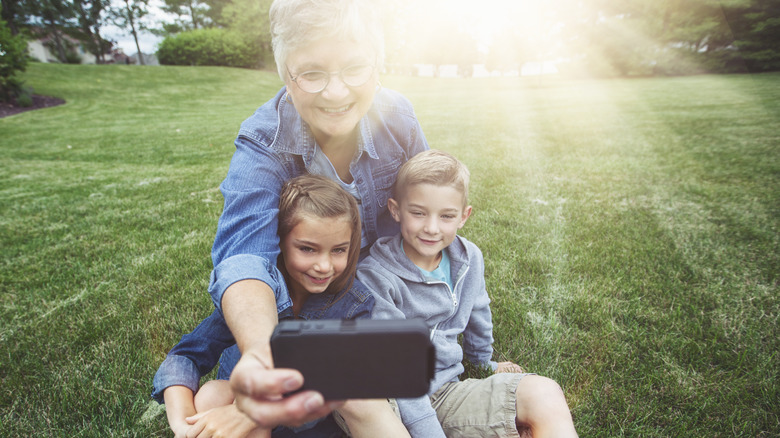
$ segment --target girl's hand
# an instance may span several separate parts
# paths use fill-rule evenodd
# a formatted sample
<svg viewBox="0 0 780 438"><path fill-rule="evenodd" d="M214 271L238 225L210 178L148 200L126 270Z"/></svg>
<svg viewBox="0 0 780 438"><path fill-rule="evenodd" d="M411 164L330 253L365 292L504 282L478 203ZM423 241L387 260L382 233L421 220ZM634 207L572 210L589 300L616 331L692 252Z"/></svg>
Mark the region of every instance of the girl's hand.
<svg viewBox="0 0 780 438"><path fill-rule="evenodd" d="M180 423L173 424L169 425L174 433L175 438L187 438L187 433L191 427L185 420Z"/></svg>
<svg viewBox="0 0 780 438"><path fill-rule="evenodd" d="M250 432L259 427L251 419L237 409L236 405L232 404L212 409L186 418L187 423L191 425L185 436L191 438L227 437L234 438L245 438Z"/></svg>
<svg viewBox="0 0 780 438"><path fill-rule="evenodd" d="M508 361L506 362L499 362L495 373L524 373L525 371L518 365Z"/></svg>

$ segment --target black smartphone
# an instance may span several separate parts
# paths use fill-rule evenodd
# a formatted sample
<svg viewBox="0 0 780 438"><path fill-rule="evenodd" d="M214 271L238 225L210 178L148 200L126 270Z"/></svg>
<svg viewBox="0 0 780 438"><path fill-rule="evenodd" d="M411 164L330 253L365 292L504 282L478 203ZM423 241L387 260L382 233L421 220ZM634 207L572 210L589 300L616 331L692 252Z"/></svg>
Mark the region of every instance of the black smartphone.
<svg viewBox="0 0 780 438"><path fill-rule="evenodd" d="M271 346L275 368L295 368L303 374L304 382L302 390L315 390L320 392L326 400L336 400L366 398L404 398L421 396L427 393L434 372L435 360L435 349L430 339L430 331L424 321L419 319L403 320L285 320L278 324L271 337Z"/></svg>

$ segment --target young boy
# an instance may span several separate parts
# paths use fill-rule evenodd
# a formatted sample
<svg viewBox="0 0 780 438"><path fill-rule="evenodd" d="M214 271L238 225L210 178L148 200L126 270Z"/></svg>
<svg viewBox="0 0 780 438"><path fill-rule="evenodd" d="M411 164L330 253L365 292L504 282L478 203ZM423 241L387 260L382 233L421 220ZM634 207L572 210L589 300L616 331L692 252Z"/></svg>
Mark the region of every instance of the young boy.
<svg viewBox="0 0 780 438"><path fill-rule="evenodd" d="M382 319L425 318L431 329L431 338L436 348L436 372L427 397L397 400L402 420L413 437L519 437L518 428L529 428L534 437L564 437L577 436L564 395L557 383L545 377L522 373L520 367L510 362L498 363L492 361L492 322L484 276L484 265L481 252L474 244L457 235L472 212L467 200L469 173L463 164L447 153L431 150L416 155L401 167L388 206L394 220L400 224L400 235L379 239L372 247L369 255L358 267L357 278L375 294L376 302L372 317ZM460 382L457 377L464 371L462 363L464 353L469 361L478 366L490 366L495 373L486 379L470 379ZM463 334L463 348L457 341Z"/></svg>

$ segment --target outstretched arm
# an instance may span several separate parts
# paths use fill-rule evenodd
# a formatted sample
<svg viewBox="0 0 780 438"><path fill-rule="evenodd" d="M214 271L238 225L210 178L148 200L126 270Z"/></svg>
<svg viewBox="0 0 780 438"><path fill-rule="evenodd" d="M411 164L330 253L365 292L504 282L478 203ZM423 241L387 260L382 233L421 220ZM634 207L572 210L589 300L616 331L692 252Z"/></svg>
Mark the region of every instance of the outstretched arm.
<svg viewBox="0 0 780 438"><path fill-rule="evenodd" d="M231 375L230 383L239 409L262 427L269 428L279 425L295 426L326 415L339 405L325 402L321 394L313 391L304 391L288 397L282 397L287 393L300 388L303 383L303 377L298 371L289 369L274 369L270 347L270 336L277 322L276 303L274 295L270 288L262 282L254 280L245 280L233 284L226 292L222 301L224 315L235 337L242 355Z"/></svg>

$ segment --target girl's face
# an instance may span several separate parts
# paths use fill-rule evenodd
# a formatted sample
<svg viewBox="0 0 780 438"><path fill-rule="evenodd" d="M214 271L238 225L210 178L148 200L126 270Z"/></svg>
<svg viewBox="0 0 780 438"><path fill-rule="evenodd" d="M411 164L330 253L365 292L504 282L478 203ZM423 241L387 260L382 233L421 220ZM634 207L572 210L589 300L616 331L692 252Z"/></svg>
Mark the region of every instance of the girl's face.
<svg viewBox="0 0 780 438"><path fill-rule="evenodd" d="M329 38L310 45L294 52L288 57L286 67L288 71L285 82L294 106L304 121L309 125L316 140L322 146L331 140L343 139L353 135L361 118L366 114L373 101L377 83L375 73L362 85L354 87L345 84L339 74L343 69L359 65L373 64L377 61L369 45ZM289 76L295 77L309 71L322 71L331 73L327 87L318 93L309 93L302 90Z"/></svg>
<svg viewBox="0 0 780 438"><path fill-rule="evenodd" d="M343 273L347 265L352 231L350 223L347 217L333 218L323 218L305 217L282 239L281 251L289 278L288 286L294 301L307 293L320 293L325 292L329 285Z"/></svg>

